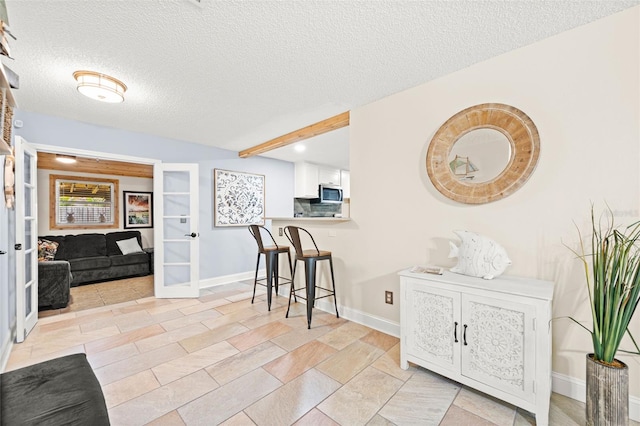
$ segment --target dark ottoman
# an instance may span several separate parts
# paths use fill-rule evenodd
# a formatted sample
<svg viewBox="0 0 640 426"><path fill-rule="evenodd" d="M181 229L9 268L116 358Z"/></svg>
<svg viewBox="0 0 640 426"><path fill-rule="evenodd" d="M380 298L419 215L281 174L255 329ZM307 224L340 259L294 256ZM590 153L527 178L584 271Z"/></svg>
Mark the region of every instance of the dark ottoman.
<svg viewBox="0 0 640 426"><path fill-rule="evenodd" d="M73 354L1 374L0 379L0 424L5 425L109 425L108 413L100 385L84 354Z"/></svg>

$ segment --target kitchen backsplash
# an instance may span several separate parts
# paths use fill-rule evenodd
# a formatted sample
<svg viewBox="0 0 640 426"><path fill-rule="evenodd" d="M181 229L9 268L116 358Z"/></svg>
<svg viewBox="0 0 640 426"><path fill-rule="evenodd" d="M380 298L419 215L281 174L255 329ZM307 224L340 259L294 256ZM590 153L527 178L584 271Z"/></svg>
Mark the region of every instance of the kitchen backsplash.
<svg viewBox="0 0 640 426"><path fill-rule="evenodd" d="M295 198L294 201L294 216L311 217L333 217L337 214L341 214L342 210L342 204L311 204L309 199Z"/></svg>

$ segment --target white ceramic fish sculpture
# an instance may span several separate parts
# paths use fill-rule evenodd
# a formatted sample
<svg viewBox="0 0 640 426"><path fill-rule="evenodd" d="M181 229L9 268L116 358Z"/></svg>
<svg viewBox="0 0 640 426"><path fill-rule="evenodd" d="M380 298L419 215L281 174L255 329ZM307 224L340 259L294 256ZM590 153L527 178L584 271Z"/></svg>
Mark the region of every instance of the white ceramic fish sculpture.
<svg viewBox="0 0 640 426"><path fill-rule="evenodd" d="M456 266L450 269L450 271L461 274L488 279L492 279L502 274L507 267L512 263L507 254L504 248L494 241L488 238L469 231L459 230L453 231L463 241L458 247L450 241L450 249L449 258L458 257L458 262Z"/></svg>

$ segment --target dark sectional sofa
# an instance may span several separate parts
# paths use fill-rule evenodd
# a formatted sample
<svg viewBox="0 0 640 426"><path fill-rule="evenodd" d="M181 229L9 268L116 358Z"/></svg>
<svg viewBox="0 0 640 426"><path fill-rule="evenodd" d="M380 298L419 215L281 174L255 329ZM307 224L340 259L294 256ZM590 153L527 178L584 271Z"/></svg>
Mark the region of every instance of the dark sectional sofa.
<svg viewBox="0 0 640 426"><path fill-rule="evenodd" d="M3 426L48 425L106 426L110 424L107 407L101 387L84 353L79 353L49 360L33 365L0 374L0 422Z"/></svg>
<svg viewBox="0 0 640 426"><path fill-rule="evenodd" d="M135 276L142 276L150 274L150 254L145 251L123 255L117 243L118 241L136 238L141 249L142 244L140 231L123 231L104 234L87 234L58 236L52 235L38 238L59 243L53 261L43 261L38 263L39 290L39 307L59 308L67 305L69 296L69 287L73 287L83 284Z"/></svg>

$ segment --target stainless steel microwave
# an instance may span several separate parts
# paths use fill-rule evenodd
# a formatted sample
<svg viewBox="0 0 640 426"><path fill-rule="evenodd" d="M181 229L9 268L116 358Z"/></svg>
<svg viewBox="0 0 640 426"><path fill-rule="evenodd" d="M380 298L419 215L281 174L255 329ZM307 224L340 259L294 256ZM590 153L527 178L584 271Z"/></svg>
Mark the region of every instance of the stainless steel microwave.
<svg viewBox="0 0 640 426"><path fill-rule="evenodd" d="M332 185L320 184L318 190L319 197L311 202L318 203L343 203L343 190L340 186Z"/></svg>

